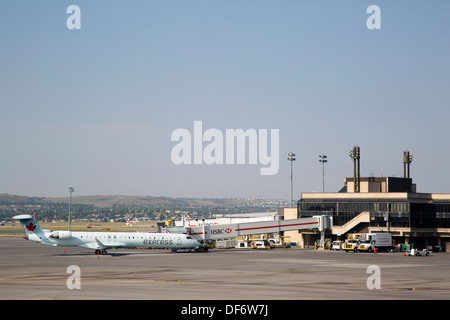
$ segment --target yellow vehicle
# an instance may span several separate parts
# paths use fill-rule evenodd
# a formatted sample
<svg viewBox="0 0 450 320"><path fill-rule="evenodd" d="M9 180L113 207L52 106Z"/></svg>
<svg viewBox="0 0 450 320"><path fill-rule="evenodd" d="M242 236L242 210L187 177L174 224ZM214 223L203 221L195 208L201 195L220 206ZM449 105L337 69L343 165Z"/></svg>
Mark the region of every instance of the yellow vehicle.
<svg viewBox="0 0 450 320"><path fill-rule="evenodd" d="M270 249L272 247L268 240L253 240L251 248L254 249Z"/></svg>
<svg viewBox="0 0 450 320"><path fill-rule="evenodd" d="M342 249L346 252L351 251L357 252L358 248L359 240L353 239L347 239L345 243L342 245Z"/></svg>
<svg viewBox="0 0 450 320"><path fill-rule="evenodd" d="M369 240L361 240L358 245L357 247L358 251L363 251L370 252L374 251L375 247L373 242Z"/></svg>

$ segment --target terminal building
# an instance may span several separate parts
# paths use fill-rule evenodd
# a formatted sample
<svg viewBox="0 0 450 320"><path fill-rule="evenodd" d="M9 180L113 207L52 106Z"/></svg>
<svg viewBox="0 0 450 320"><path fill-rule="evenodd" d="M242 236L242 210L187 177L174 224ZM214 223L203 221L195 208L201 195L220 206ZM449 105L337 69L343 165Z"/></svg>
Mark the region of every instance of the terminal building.
<svg viewBox="0 0 450 320"><path fill-rule="evenodd" d="M417 193L411 178L387 177L359 177L345 178L345 186L339 192L331 193L302 193L296 208L280 208L278 213L286 219L309 217L319 215L331 216L333 225L332 229L326 237L333 240L345 240L350 233L365 233L388 232L398 244L413 244L414 248L430 248L439 249L450 252L450 194ZM287 235L301 247L313 246L318 237L313 231L303 230L301 231L290 231Z"/></svg>

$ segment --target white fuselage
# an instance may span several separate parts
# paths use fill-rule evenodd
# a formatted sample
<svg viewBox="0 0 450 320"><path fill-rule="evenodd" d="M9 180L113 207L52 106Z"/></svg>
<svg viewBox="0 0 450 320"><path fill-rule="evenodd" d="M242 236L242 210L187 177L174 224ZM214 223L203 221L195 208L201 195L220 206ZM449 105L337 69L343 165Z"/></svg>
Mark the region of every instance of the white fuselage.
<svg viewBox="0 0 450 320"><path fill-rule="evenodd" d="M200 245L197 241L184 234L145 233L133 232L76 232L62 231L65 236L62 236L63 239L51 237L56 231L50 232L46 231L44 236L39 237L38 234L29 234L27 239L34 241L40 242L47 245L62 246L68 247L75 246L92 249L97 249L103 245L106 248L145 247L154 248L161 248L184 249L196 248Z"/></svg>
<svg viewBox="0 0 450 320"><path fill-rule="evenodd" d="M185 234L155 233L125 232L76 232L60 230L54 231L44 230L39 226L31 215L24 214L13 217L20 221L25 231L25 238L29 240L34 241L48 245L70 247L77 246L85 248L92 249L105 254L107 249L114 248L146 247L153 248L169 248L174 250L181 249L199 249L201 244L196 240Z"/></svg>

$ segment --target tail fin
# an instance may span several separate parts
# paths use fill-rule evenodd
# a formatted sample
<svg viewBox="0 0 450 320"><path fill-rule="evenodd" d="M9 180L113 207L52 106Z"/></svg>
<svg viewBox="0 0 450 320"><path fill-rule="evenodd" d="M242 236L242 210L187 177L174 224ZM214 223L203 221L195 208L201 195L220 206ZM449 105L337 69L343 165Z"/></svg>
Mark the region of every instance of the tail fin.
<svg viewBox="0 0 450 320"><path fill-rule="evenodd" d="M26 235L26 239L35 240L41 240L44 236L45 238L45 234L43 230L37 223L31 215L23 214L25 215L18 215L13 217L14 219L19 220L23 227L25 231Z"/></svg>

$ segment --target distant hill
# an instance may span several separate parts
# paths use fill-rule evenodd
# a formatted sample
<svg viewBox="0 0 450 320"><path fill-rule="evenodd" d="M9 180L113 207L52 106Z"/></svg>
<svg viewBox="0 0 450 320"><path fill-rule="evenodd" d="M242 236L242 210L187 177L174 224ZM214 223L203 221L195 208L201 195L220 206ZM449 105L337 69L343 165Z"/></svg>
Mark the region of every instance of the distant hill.
<svg viewBox="0 0 450 320"><path fill-rule="evenodd" d="M100 196L80 196L72 197L72 204L87 204L94 205L98 207L127 206L142 206L158 208L175 208L184 207L188 208L207 207L227 207L231 208L243 206L265 206L267 202L272 202L277 200L247 199L212 198L175 198L165 197L143 196L106 195ZM63 198L47 198L46 201L58 203L69 203L69 197L65 197Z"/></svg>
<svg viewBox="0 0 450 320"><path fill-rule="evenodd" d="M43 202L45 198L37 197L29 197L25 196L13 195L6 193L2 193L4 194L0 194L0 204L8 205L12 205L16 204L16 205L37 204Z"/></svg>
<svg viewBox="0 0 450 320"><path fill-rule="evenodd" d="M220 198L177 198L165 197L143 196L107 195L99 195L95 196L72 196L72 204L76 205L78 204L93 205L97 207L104 208L116 206L134 206L154 208L164 208L168 209L181 208L196 208L217 207L233 209L237 207L274 208L288 204L286 200L252 199ZM27 205L47 205L51 203L58 203L69 204L69 197L53 198L35 197L31 197L7 194L0 194L0 206L6 206L16 205L20 206Z"/></svg>
<svg viewBox="0 0 450 320"><path fill-rule="evenodd" d="M72 203L77 204L87 204L94 205L98 207L104 207L121 206L119 205L128 206L138 206L161 207L168 207L181 204L180 202L184 202L185 205L189 203L181 200L172 198L164 197L142 196L135 196L113 195L103 195L99 196L76 196L72 197ZM69 203L69 197L64 197L62 198L47 198L46 200L51 202L60 203Z"/></svg>

